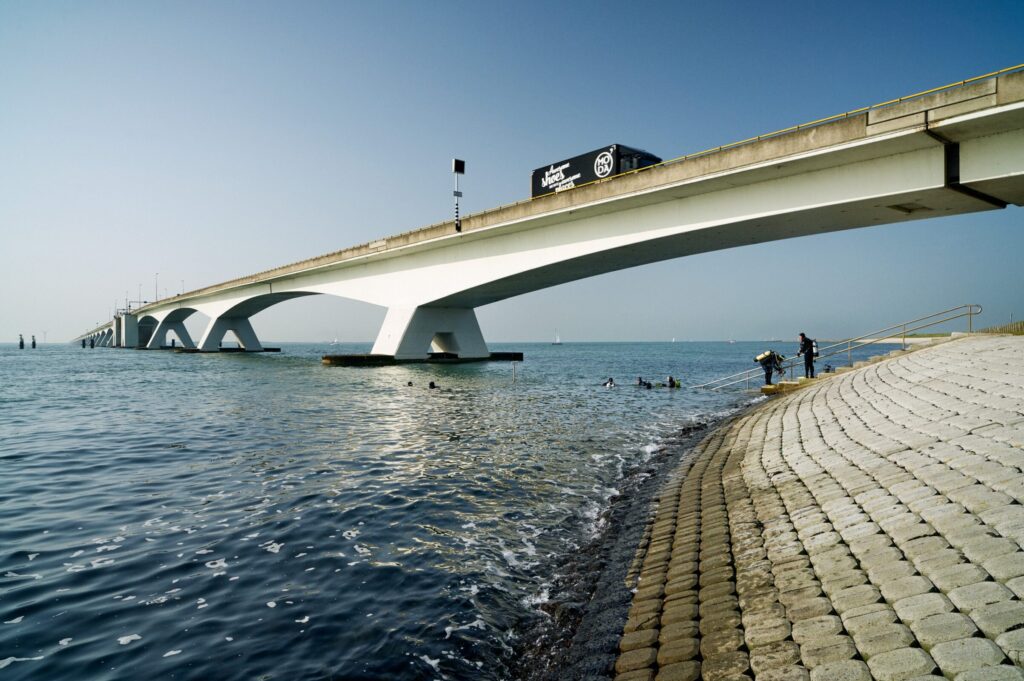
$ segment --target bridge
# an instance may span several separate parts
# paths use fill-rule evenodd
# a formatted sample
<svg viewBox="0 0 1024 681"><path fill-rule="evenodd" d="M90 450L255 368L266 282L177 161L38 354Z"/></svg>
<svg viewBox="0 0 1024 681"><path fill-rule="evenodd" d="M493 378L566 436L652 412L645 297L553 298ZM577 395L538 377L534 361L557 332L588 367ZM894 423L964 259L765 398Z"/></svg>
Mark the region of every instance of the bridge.
<svg viewBox="0 0 1024 681"><path fill-rule="evenodd" d="M426 359L432 350L470 359L490 356L474 308L537 290L604 273L715 250L848 229L998 209L1024 204L1024 64L1002 71L693 154L592 183L464 217L459 231L454 222L445 222L167 298L124 313L74 339L120 347L161 348L173 332L185 348L216 352L229 331L246 351L264 350L249 318L268 307L306 295L333 295L385 307L387 312L371 353L401 360ZM210 319L198 342L191 338L183 321L198 311Z"/></svg>

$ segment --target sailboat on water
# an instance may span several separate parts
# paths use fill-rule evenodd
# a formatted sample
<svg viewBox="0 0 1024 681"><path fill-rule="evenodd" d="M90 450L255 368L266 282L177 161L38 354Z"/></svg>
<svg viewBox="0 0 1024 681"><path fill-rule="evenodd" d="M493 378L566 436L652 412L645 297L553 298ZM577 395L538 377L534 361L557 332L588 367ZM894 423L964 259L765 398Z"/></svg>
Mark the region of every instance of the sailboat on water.
<svg viewBox="0 0 1024 681"><path fill-rule="evenodd" d="M562 341L561 341L559 333L556 330L554 339L552 343L552 345L562 345Z"/></svg>

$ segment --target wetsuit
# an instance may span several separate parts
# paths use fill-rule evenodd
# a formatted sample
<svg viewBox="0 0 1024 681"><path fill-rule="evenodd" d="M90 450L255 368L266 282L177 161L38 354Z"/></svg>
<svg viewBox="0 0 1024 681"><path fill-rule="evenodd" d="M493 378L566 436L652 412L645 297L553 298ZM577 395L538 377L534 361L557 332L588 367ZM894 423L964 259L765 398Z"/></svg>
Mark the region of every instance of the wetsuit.
<svg viewBox="0 0 1024 681"><path fill-rule="evenodd" d="M814 361L813 340L805 336L800 344L799 354L802 354L804 359L805 373L805 378L814 378Z"/></svg>
<svg viewBox="0 0 1024 681"><path fill-rule="evenodd" d="M776 363L776 356L774 353L770 353L764 358L760 362L765 375L765 385L772 385L771 379Z"/></svg>

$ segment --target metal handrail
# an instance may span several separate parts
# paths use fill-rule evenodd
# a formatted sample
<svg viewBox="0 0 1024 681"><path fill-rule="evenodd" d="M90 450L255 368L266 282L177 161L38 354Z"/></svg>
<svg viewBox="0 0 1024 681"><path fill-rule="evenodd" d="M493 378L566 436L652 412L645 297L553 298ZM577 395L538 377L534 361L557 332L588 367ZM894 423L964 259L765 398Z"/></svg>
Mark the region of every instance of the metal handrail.
<svg viewBox="0 0 1024 681"><path fill-rule="evenodd" d="M982 306L977 304L965 304L918 318L898 323L882 329L827 345L819 349L818 360L846 353L848 363L852 366L852 350L883 342L895 337L898 331L901 338L901 346L905 351L907 334L912 333L963 317L968 318L968 333L973 333L973 317L983 311ZM717 390L743 383L748 387L750 382L761 375L762 369L757 367L716 379L693 387L697 389ZM783 361L783 367L780 375L791 374L802 362L794 358L789 358Z"/></svg>

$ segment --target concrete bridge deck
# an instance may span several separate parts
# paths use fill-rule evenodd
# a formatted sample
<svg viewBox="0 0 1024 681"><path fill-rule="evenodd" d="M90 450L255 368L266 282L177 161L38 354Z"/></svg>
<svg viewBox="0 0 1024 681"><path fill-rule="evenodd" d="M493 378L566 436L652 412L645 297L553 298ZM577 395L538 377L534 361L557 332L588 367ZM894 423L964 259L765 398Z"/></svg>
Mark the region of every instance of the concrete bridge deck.
<svg viewBox="0 0 1024 681"><path fill-rule="evenodd" d="M461 359L483 359L491 355L476 316L476 308L523 294L602 274L705 252L848 229L992 210L1024 204L1024 66L698 153L575 188L466 217L459 232L450 221L149 303L78 337L98 339L101 345L156 348L167 345L171 333L186 347L215 352L229 333L249 352L263 349L250 319L269 307L309 295L330 295L380 306L387 310L371 352L401 360L426 360L430 351L456 355ZM196 312L208 319L201 336L194 342L184 322Z"/></svg>
<svg viewBox="0 0 1024 681"><path fill-rule="evenodd" d="M920 349L818 382L771 401L710 434L679 467L661 493L629 580L635 592L616 664L617 681L761 679L971 681L1024 678L1024 572L1024 337L974 336Z"/></svg>

